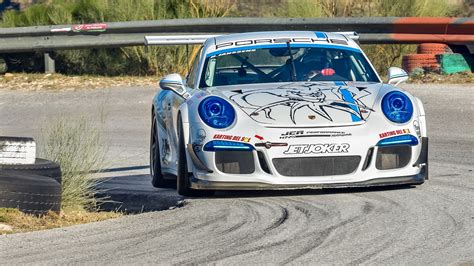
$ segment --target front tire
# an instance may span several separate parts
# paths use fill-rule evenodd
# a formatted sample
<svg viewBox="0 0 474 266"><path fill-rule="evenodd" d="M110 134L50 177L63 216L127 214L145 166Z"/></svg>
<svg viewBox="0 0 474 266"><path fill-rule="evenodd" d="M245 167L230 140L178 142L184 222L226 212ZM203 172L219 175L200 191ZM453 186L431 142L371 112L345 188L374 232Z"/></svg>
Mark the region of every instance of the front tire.
<svg viewBox="0 0 474 266"><path fill-rule="evenodd" d="M164 179L163 175L161 171L161 161L158 130L156 123L156 119L152 115L151 137L150 138L150 173L152 177L152 185L157 188L171 188L174 184L169 180Z"/></svg>

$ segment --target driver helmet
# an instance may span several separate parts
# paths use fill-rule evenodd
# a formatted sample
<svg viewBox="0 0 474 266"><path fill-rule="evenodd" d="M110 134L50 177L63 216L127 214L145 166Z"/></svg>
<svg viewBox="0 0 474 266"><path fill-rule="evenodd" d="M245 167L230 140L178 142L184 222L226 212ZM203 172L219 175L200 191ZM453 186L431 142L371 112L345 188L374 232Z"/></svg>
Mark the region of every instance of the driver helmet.
<svg viewBox="0 0 474 266"><path fill-rule="evenodd" d="M320 52L316 50L310 50L302 59L303 70L304 76L306 79L310 79L317 75L321 73L322 70L329 67L329 63L325 55Z"/></svg>

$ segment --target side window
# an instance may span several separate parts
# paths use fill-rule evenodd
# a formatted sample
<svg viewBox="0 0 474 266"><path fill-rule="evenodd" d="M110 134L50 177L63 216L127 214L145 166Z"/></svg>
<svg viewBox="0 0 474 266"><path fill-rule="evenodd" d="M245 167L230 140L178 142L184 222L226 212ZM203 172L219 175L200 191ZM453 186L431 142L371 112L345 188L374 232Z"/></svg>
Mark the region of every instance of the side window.
<svg viewBox="0 0 474 266"><path fill-rule="evenodd" d="M186 80L187 86L191 88L194 88L194 86L196 79L197 73L199 70L199 60L202 50L202 46L199 51L197 53L195 57L192 65Z"/></svg>
<svg viewBox="0 0 474 266"><path fill-rule="evenodd" d="M219 75L220 74L215 71L216 65L216 58L209 58L206 69L205 70L204 81L207 87L210 87L214 85L214 77Z"/></svg>

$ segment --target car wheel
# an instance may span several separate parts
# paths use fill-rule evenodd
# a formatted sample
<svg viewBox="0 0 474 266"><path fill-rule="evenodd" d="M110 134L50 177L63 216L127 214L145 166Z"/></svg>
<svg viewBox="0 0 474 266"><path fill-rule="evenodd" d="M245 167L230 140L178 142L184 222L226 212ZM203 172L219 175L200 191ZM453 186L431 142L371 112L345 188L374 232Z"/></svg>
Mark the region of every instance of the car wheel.
<svg viewBox="0 0 474 266"><path fill-rule="evenodd" d="M45 159L37 158L36 159L34 164L0 164L0 170L4 170L11 171L21 174L22 173L32 174L49 177L55 179L60 185L62 181L61 178L61 171L60 166L56 163Z"/></svg>
<svg viewBox="0 0 474 266"><path fill-rule="evenodd" d="M161 158L160 153L159 138L158 131L156 123L156 120L153 116L152 121L151 131L150 144L150 173L152 177L152 185L157 188L169 188L173 186L173 182L170 180L166 180L163 175L161 171Z"/></svg>
<svg viewBox="0 0 474 266"><path fill-rule="evenodd" d="M184 134L183 133L183 128L181 120L181 117L178 117L178 167L177 186L177 190L178 194L185 196L210 196L214 194L214 191L208 190L197 190L191 189L190 179L193 175L188 171L186 154Z"/></svg>

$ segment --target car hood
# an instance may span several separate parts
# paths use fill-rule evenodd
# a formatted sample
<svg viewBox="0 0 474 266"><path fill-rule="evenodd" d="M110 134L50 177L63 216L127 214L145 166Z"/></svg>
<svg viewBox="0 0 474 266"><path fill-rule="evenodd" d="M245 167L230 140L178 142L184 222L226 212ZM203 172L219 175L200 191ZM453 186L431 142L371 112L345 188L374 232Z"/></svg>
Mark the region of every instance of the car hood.
<svg viewBox="0 0 474 266"><path fill-rule="evenodd" d="M243 111L247 115L258 123L268 127L325 127L358 125L366 122L370 114L379 90L382 84L378 83L308 82L299 82L297 83L283 83L242 85L210 88L211 94L218 95L227 99Z"/></svg>

